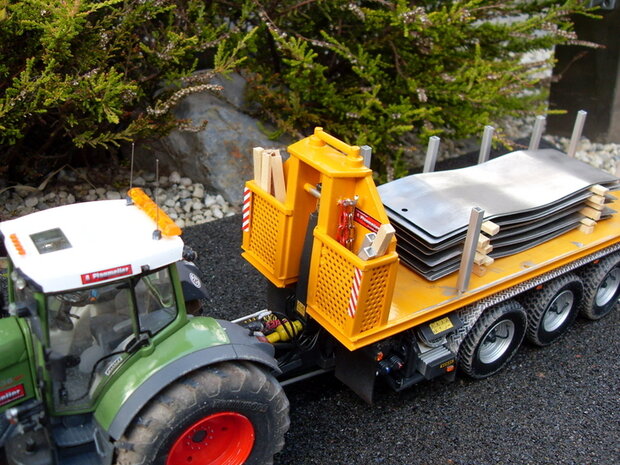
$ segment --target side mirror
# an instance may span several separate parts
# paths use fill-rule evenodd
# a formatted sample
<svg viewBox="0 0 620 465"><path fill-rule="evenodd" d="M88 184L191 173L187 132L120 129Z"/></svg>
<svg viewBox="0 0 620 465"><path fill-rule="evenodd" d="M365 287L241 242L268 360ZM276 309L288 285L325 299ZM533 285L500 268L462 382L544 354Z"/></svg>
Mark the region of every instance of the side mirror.
<svg viewBox="0 0 620 465"><path fill-rule="evenodd" d="M10 313L21 318L26 318L29 320L30 326L35 336L42 342L44 341L43 332L40 320L36 310L36 303L33 299L31 302L20 301L10 305Z"/></svg>

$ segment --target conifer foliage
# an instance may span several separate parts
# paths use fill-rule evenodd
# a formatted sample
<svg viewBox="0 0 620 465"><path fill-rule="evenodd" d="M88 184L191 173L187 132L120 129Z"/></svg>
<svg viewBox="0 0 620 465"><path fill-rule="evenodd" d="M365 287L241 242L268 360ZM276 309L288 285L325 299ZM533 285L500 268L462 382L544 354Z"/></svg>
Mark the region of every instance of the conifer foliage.
<svg viewBox="0 0 620 465"><path fill-rule="evenodd" d="M586 12L583 2L576 0L555 1L537 0L236 0L0 0L0 152L4 158L0 170L28 178L81 154L105 153L124 141L162 134L174 127L198 130L170 116L174 104L189 93L217 89L209 82L214 74L236 69L246 73L255 114L277 126L278 134L307 135L317 124L351 143L371 145L375 150L377 167L383 172L394 170L395 161L413 140L421 143L434 133L453 139L477 133L484 124L497 124L504 117L535 113L544 106L545 96L537 75L549 62L522 63L522 53L579 41L572 31L571 14Z"/></svg>
<svg viewBox="0 0 620 465"><path fill-rule="evenodd" d="M580 43L572 30L571 14L586 13L584 2L520 0L505 1L465 0L373 0L361 1L339 0L258 0L254 2L258 16L256 24L261 29L255 36L258 45L248 66L256 72L253 84L254 96L261 104L261 111L283 131L308 133L314 125L321 125L352 143L372 145L380 171L394 170L398 155L412 143L422 144L431 134L453 139L481 133L485 124L501 125L502 119L508 116L518 117L544 110L547 95L540 81L541 70L550 65L550 59L526 63L522 62L523 53L552 48L555 44Z"/></svg>
<svg viewBox="0 0 620 465"><path fill-rule="evenodd" d="M217 89L210 82L214 72L226 72L238 64L234 46L243 43L240 34L235 37L235 45L226 40L232 28L218 19L217 5L201 0L0 0L0 149L3 159L0 169L19 181L32 180L63 163L72 162L77 154L85 157L104 156L124 141L165 132L181 122L175 121L169 111L173 104L189 92ZM195 73L201 59L213 72Z"/></svg>

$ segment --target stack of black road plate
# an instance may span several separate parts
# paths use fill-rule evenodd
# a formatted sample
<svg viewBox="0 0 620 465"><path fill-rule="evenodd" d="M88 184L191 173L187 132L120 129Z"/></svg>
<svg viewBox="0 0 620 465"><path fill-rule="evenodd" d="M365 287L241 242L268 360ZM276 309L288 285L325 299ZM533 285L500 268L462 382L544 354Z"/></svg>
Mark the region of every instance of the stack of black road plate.
<svg viewBox="0 0 620 465"><path fill-rule="evenodd" d="M500 226L500 232L492 238L493 251L489 254L493 259L517 253L544 242L579 226L584 217L580 212L592 194L589 188L598 184L613 190L619 187L618 178L568 156L554 148L537 150L517 151L475 166L455 170L412 175L379 186L379 192L397 236L398 251L402 261L428 279L436 280L458 269L472 207L479 207L485 211L484 218ZM614 213L610 208L603 208L603 219Z"/></svg>

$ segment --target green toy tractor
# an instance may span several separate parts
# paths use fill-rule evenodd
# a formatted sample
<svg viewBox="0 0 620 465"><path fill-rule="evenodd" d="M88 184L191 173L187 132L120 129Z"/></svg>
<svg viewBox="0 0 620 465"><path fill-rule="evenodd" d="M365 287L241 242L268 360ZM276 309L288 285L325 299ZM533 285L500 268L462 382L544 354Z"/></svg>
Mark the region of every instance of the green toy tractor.
<svg viewBox="0 0 620 465"><path fill-rule="evenodd" d="M67 464L214 464L271 463L273 454L281 449L288 424L288 400L273 374L279 373L272 346L233 323L190 314L204 295L204 288L189 251L179 236L181 230L140 190L132 189L127 200L98 201L59 207L0 223L7 275L8 311L0 319L0 445L4 448L8 464L38 465Z"/></svg>

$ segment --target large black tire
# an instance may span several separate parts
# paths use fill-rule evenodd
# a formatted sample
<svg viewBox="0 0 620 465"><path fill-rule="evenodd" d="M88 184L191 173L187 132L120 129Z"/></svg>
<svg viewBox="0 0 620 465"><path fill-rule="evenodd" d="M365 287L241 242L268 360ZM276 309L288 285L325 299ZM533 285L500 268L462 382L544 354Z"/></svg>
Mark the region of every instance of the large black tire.
<svg viewBox="0 0 620 465"><path fill-rule="evenodd" d="M579 277L573 274L566 274L546 283L539 289L533 289L519 299L526 310L528 315L528 322L526 336L529 341L538 346L546 346L552 343L564 335L574 321L578 313L583 292L583 284Z"/></svg>
<svg viewBox="0 0 620 465"><path fill-rule="evenodd" d="M481 379L491 376L501 370L516 353L523 340L527 325L527 319L526 312L520 304L514 301L508 301L486 309L466 336L459 349L459 368L472 378Z"/></svg>
<svg viewBox="0 0 620 465"><path fill-rule="evenodd" d="M616 253L601 259L595 263L586 266L581 268L580 272L584 285L584 295L580 312L581 315L591 320L597 320L609 314L618 304L620 297L620 253Z"/></svg>
<svg viewBox="0 0 620 465"><path fill-rule="evenodd" d="M225 362L196 371L179 380L159 393L135 418L120 441L115 460L116 465L174 465L178 463L198 465L236 465L247 464L260 465L272 463L274 454L281 450L284 444L284 436L289 426L289 403L281 386L271 375L251 363L243 362Z"/></svg>

